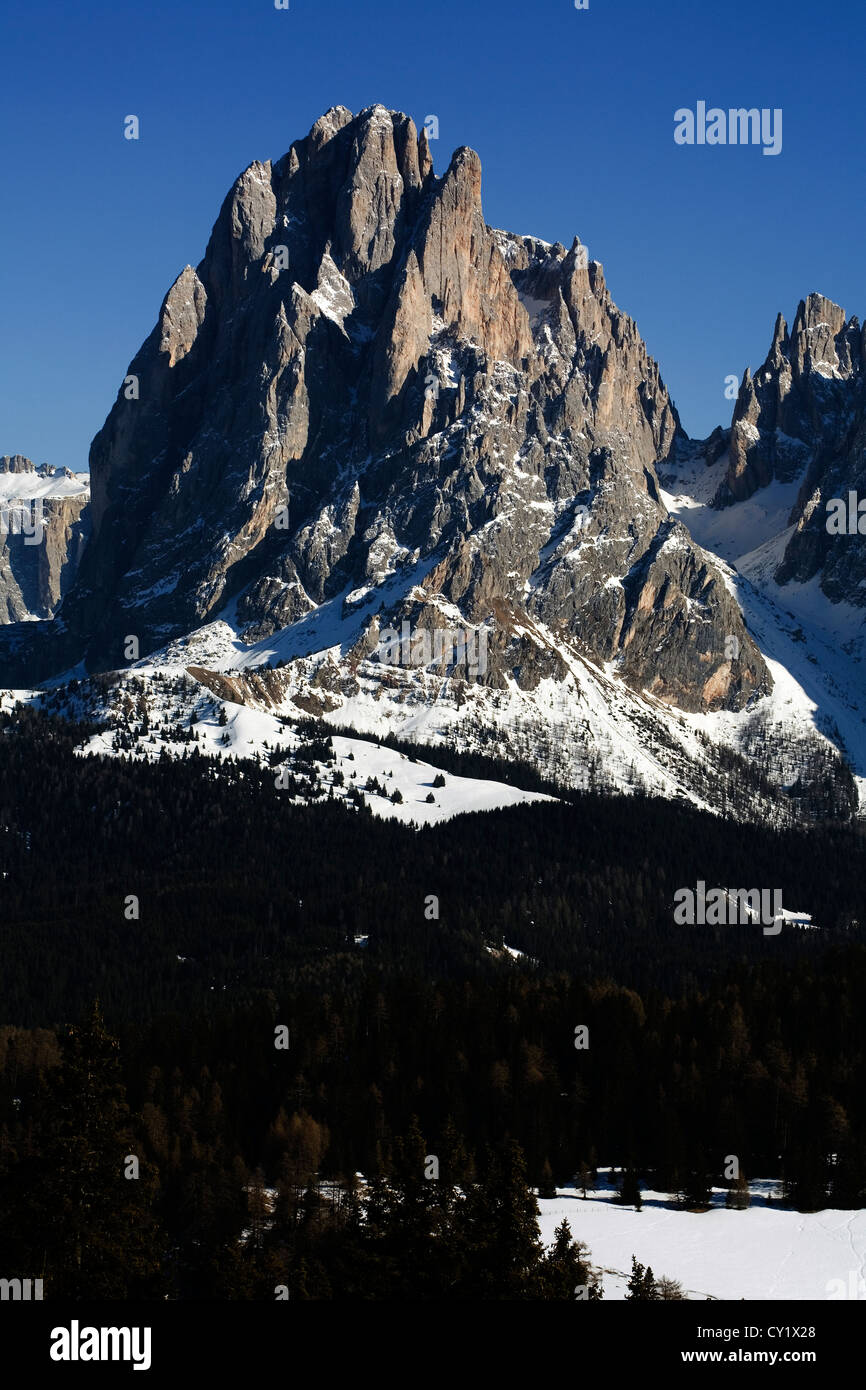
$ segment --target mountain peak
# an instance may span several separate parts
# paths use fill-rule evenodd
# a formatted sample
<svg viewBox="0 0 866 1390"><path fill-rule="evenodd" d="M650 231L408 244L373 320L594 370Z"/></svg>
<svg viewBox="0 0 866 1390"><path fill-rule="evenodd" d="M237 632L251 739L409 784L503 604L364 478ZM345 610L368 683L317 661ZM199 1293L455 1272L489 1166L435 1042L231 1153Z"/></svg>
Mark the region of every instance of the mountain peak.
<svg viewBox="0 0 866 1390"><path fill-rule="evenodd" d="M466 622L491 625L491 660L482 681L495 690L531 689L542 679L567 680L570 660L613 664L621 679L665 702L689 708L740 707L771 681L719 573L664 510L655 469L681 430L663 381L632 320L613 304L599 262L589 263L578 237L570 248L489 228L482 213L480 156L466 145L457 147L442 178L433 178L428 139L405 114L375 104L356 114L334 106L276 163L253 161L228 192L201 263L184 268L165 297L156 327L128 369L141 385L133 400L123 389L91 448L94 532L54 636L53 669L85 659L93 668L121 665L126 636L136 634L142 655L212 619L231 601L240 632L250 641L289 627L342 594L379 594L384 618L435 628L442 608ZM350 649L371 640L362 603ZM740 643L735 664L727 654L731 633Z"/></svg>
<svg viewBox="0 0 866 1390"><path fill-rule="evenodd" d="M343 105L334 105L318 119L311 128L308 139L315 148L319 149L332 139L336 133L355 119L352 112Z"/></svg>
<svg viewBox="0 0 866 1390"><path fill-rule="evenodd" d="M715 499L718 506L746 498L775 479L786 483L803 471L806 458L820 448L827 431L837 429L840 383L862 380L866 346L857 318L847 319L843 308L815 291L799 302L789 333L782 313L777 316L768 357L753 376L746 370L732 417L728 469Z"/></svg>

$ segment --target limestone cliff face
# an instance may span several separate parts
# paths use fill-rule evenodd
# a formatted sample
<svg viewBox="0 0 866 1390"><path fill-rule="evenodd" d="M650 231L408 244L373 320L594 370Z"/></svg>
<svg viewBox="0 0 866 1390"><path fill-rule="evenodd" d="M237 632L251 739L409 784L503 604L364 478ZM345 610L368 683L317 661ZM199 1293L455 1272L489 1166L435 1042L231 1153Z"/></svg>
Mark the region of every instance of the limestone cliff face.
<svg viewBox="0 0 866 1390"><path fill-rule="evenodd" d="M576 240L570 249L490 228L483 218L479 156L461 147L437 178L427 142L408 117L376 105L354 116L342 106L332 109L276 163L250 164L225 200L201 264L183 269L165 299L156 326L134 361L91 451L93 533L61 620L21 657L35 673L85 659L93 668L120 665L126 635L136 634L143 654L216 615L232 597L244 635L255 639L298 620L324 600L345 591L369 602L386 579L415 566L420 580L394 616L428 623L444 603L473 621L495 620L490 683L531 682L559 670L555 652L527 658L526 620L666 701L688 708L740 707L771 681L718 572L664 509L655 470L682 431L665 386L634 324L611 300L601 268ZM738 637L739 660L733 666L725 655L729 636Z"/></svg>
<svg viewBox="0 0 866 1390"><path fill-rule="evenodd" d="M89 532L89 492L83 481L77 479L67 470L36 466L23 455L0 456L0 625L53 617L74 578Z"/></svg>

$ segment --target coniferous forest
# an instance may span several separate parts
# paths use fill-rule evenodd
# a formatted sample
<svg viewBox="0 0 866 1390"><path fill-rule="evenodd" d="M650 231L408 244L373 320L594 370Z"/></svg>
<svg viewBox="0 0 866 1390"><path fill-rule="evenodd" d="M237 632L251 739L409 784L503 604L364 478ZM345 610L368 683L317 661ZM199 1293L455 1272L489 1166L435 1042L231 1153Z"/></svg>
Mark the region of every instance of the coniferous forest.
<svg viewBox="0 0 866 1390"><path fill-rule="evenodd" d="M778 1174L783 1202L804 1212L866 1203L866 944L866 842L855 825L780 831L725 821L667 801L594 795L466 817L418 831L327 800L297 807L274 795L272 774L249 762L81 758L82 728L20 709L0 729L0 1216L7 1277L44 1277L47 1297L189 1299L551 1299L601 1296L579 1228L560 1227L550 1248L539 1241L534 1194L574 1180L592 1186L599 1164L622 1166L624 1201L650 1185L699 1210L730 1154L739 1155L741 1175ZM792 908L811 913L818 930L675 925L673 893L694 883L779 884ZM677 1296L638 1265L629 1288L634 1299Z"/></svg>

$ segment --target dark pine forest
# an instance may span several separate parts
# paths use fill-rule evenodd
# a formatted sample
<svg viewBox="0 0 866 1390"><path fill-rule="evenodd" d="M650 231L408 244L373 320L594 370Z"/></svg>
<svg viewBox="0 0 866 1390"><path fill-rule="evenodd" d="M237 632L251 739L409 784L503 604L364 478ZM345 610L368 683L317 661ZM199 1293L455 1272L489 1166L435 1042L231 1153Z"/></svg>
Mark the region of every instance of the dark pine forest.
<svg viewBox="0 0 866 1390"><path fill-rule="evenodd" d="M866 1202L866 945L866 841L854 824L775 832L645 797L574 796L566 802L476 815L417 831L322 797L305 807L275 794L273 773L252 763L212 763L192 750L184 761L80 758L82 727L21 710L0 720L0 1225L6 1276L45 1277L47 1297L273 1298L279 1288L293 1298L573 1298L576 1285L599 1296L578 1231L561 1229L548 1252L538 1242L533 1194L576 1179L590 1185L598 1165L621 1165L628 1196L650 1184L699 1209L735 1154L743 1176L779 1177L784 1201L806 1211ZM820 930L675 925L675 890L697 884L781 888L786 906L811 913Z"/></svg>

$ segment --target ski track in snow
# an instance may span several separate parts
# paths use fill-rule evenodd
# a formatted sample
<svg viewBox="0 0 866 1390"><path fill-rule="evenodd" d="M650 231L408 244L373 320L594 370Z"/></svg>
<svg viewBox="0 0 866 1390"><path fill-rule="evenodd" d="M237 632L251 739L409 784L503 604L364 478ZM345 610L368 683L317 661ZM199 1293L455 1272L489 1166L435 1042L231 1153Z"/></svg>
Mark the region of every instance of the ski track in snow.
<svg viewBox="0 0 866 1390"><path fill-rule="evenodd" d="M556 1199L539 1199L540 1226L545 1246L553 1243L555 1227L567 1218L574 1237L589 1247L591 1265L602 1270L605 1300L625 1299L632 1255L659 1277L665 1275L680 1282L690 1299L755 1300L828 1300L838 1298L841 1285L849 1296L854 1274L860 1301L866 1301L866 1211L851 1212L828 1210L806 1214L766 1204L766 1198L778 1186L769 1180L750 1183L753 1205L746 1211L726 1210L724 1189L713 1189L711 1210L697 1214L674 1207L668 1194L644 1190L642 1211L614 1204L608 1170L599 1170L599 1187L584 1200L576 1187L558 1188Z"/></svg>

